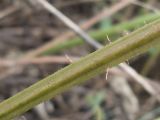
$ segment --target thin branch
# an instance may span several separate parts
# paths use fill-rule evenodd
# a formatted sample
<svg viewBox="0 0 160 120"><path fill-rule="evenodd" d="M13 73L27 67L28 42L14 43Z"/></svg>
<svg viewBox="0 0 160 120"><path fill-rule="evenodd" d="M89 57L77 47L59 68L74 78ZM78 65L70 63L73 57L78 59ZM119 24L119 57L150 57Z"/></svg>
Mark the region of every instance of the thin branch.
<svg viewBox="0 0 160 120"><path fill-rule="evenodd" d="M71 62L64 56L45 56L43 57L39 57L30 59L26 59L25 61L25 59L17 61L16 60L12 60L2 59L0 57L0 67L11 67L17 65L22 65L37 64L43 64L58 63L68 64ZM79 57L70 56L71 59L74 60L78 60Z"/></svg>
<svg viewBox="0 0 160 120"><path fill-rule="evenodd" d="M94 41L96 40L93 39L86 33L76 24L70 19L61 12L48 2L46 1L48 0L37 0L45 9L54 15L58 18L64 23L71 29L81 37L89 44L97 48L99 48L102 46L98 43Z"/></svg>
<svg viewBox="0 0 160 120"><path fill-rule="evenodd" d="M125 63L121 63L119 66L121 70L122 69L124 71L132 78L142 86L143 86L144 89L159 101L160 101L160 96L158 95L158 91L155 90L153 86L149 83L147 78L144 77L139 74L132 68Z"/></svg>

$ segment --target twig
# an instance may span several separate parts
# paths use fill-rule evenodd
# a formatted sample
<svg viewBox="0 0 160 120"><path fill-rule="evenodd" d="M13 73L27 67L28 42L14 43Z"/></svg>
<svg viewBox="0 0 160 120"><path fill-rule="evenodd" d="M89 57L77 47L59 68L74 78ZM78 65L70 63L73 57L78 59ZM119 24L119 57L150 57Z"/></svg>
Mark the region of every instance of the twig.
<svg viewBox="0 0 160 120"><path fill-rule="evenodd" d="M48 2L46 1L48 0L37 0L43 7L58 18L64 23L71 29L81 37L84 39L82 40L84 40L91 45L97 48L101 47L100 46L100 44L96 42L87 34L76 24L61 12Z"/></svg>
<svg viewBox="0 0 160 120"><path fill-rule="evenodd" d="M147 92L148 90L148 94L149 93L156 98L157 98L158 101L160 101L160 97L157 92L153 87L148 81L148 79L144 77L139 74L132 68L125 63L122 63L118 66L124 71L132 78L142 86L143 86L143 87Z"/></svg>

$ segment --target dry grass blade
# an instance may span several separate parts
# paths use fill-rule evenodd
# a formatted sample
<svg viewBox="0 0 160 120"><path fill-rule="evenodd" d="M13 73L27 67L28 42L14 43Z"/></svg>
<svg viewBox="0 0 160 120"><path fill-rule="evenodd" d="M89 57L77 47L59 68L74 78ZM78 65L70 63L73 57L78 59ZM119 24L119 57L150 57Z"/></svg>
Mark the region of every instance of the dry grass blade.
<svg viewBox="0 0 160 120"><path fill-rule="evenodd" d="M68 64L71 62L64 56L43 56L45 57L40 57L24 60L22 60L18 61L14 60L0 59L0 67L12 67L16 65L21 65L36 64L43 64L58 63ZM78 60L79 57L71 56L69 57L73 60Z"/></svg>
<svg viewBox="0 0 160 120"><path fill-rule="evenodd" d="M101 47L102 46L98 43L85 32L75 23L61 12L48 2L45 0L37 0L45 9L54 15L58 18L71 29L81 37L82 37L84 41L85 41L91 45L96 47L97 48Z"/></svg>

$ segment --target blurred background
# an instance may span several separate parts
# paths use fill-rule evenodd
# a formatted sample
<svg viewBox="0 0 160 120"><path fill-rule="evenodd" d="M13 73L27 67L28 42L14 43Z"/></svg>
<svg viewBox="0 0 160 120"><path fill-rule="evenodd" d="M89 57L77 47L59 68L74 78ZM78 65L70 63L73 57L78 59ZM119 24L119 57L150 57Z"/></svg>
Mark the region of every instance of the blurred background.
<svg viewBox="0 0 160 120"><path fill-rule="evenodd" d="M119 38L126 35L135 30L159 18L160 0L47 0L1 0L0 5L0 102L14 95L18 92L37 82L47 76L66 66L80 58L98 49L92 44L88 44L87 39L85 39L81 33L76 33L71 24L65 25L64 21L57 17L55 13L43 4L45 3L57 9L57 11L66 16L82 29L81 31L91 38L97 44L106 45L117 40ZM160 120L160 47L151 49L146 53L126 61L125 66L117 66L113 68L106 68L106 71L102 74L78 86L76 86L50 100L35 107L15 120Z"/></svg>

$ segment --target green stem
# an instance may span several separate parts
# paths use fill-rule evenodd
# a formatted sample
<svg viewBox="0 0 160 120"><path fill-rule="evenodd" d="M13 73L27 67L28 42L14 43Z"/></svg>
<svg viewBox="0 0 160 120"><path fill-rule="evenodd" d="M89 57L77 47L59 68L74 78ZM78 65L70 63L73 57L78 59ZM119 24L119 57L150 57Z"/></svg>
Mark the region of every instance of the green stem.
<svg viewBox="0 0 160 120"><path fill-rule="evenodd" d="M98 30L90 32L90 36L94 38L94 39L99 41L103 41L107 39L106 35L109 35L110 36L114 34L119 32L123 32L124 30L128 30L135 29L135 28L140 26L141 24L141 26L145 24L145 22L149 22L154 20L160 17L159 16L158 14L149 14L147 15L141 16L131 21L122 23L106 29L100 30ZM81 38L77 37L79 38L75 38L67 41L60 44L55 47L49 49L43 53L41 54L51 54L59 52L64 49L74 47L74 46L83 44L84 42Z"/></svg>
<svg viewBox="0 0 160 120"><path fill-rule="evenodd" d="M160 44L160 18L159 20L153 22L153 23L149 24L126 36L97 51L90 54L76 62L64 68L44 79L40 81L35 84L12 97L0 103L0 120L8 120L22 114L41 102L48 100L65 91L73 86L81 83L103 72L106 68L111 67L117 65L122 62L139 54L145 52L150 48L159 44Z"/></svg>

